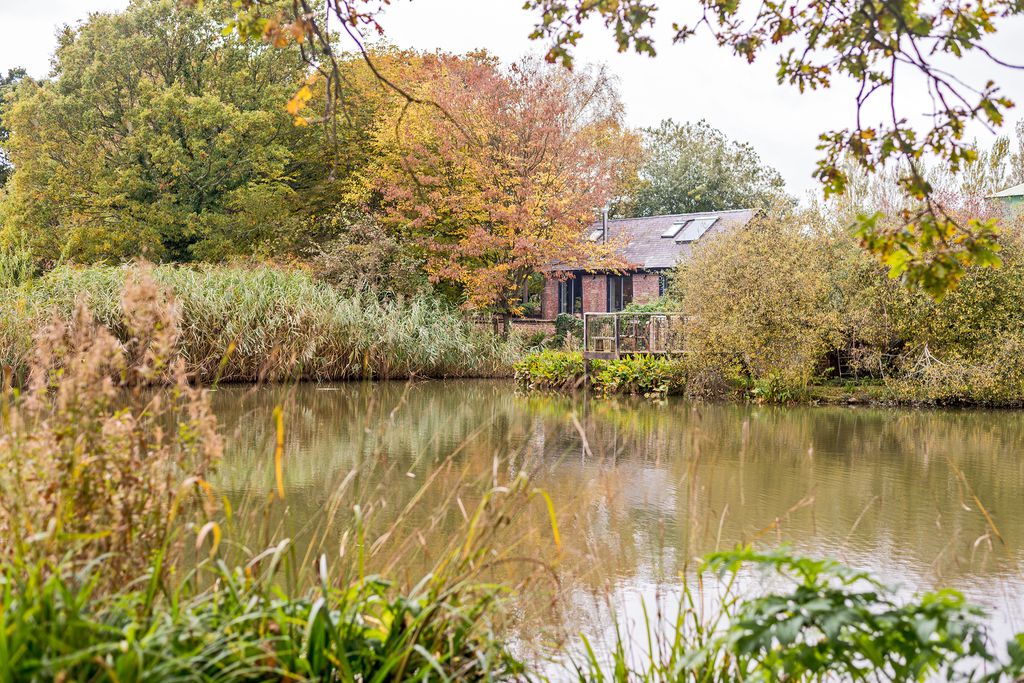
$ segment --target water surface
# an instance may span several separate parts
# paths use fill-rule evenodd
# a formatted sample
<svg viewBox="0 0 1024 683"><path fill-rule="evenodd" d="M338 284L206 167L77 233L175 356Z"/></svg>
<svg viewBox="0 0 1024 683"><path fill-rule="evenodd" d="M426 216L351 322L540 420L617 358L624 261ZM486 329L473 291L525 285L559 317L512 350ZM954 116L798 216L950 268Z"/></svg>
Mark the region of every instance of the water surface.
<svg viewBox="0 0 1024 683"><path fill-rule="evenodd" d="M355 502L360 504L372 538L394 523L408 536L406 572L429 568L487 489L527 471L556 503L564 548L553 556L551 537L540 531L519 550L559 562L561 578L579 605L598 595L650 595L656 586L670 586L703 553L751 541L768 547L784 541L803 553L837 558L913 589L954 586L994 611L999 633L1024 628L1024 412L919 410L852 407L771 407L523 395L507 382L462 380L447 382L311 385L255 389L225 387L215 392L215 408L227 431L229 448L219 483L242 512L263 507L275 491L273 407L283 405L285 430L284 465L285 502L270 510L267 525L314 553L340 553ZM251 525L251 547L270 537L266 526Z"/></svg>

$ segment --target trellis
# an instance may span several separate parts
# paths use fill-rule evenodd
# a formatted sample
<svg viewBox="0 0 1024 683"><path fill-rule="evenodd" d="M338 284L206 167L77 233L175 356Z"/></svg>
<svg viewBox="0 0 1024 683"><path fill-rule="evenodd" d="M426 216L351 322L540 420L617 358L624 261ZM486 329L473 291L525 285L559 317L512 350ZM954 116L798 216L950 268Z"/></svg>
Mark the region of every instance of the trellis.
<svg viewBox="0 0 1024 683"><path fill-rule="evenodd" d="M633 354L652 354L661 355L682 353L686 318L683 313L650 313L619 312L615 313L585 313L583 317L584 323L584 356L588 359L614 359Z"/></svg>

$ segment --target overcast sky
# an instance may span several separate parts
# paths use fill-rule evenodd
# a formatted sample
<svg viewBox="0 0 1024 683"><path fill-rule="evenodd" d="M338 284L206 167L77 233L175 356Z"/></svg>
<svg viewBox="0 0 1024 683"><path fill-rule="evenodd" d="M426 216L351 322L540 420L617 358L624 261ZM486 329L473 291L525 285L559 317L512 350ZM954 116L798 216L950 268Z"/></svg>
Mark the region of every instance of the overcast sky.
<svg viewBox="0 0 1024 683"><path fill-rule="evenodd" d="M659 35L657 58L615 53L612 36L598 24L589 28L577 52L577 60L607 63L618 78L632 126L656 125L663 117L690 122L704 118L733 138L753 144L764 160L782 171L791 192L801 195L816 187L811 176L818 155L815 148L820 131L850 125L854 111L851 86L839 81L832 90L801 95L794 87L774 82L775 62L765 58L751 65L715 45L706 35L676 47L663 34ZM384 21L389 40L398 46L461 52L484 47L505 60L515 60L527 54L542 51L542 46L527 39L533 23L531 14L521 9L524 0L395 0ZM90 11L122 9L128 0L0 0L0 70L24 65L34 77L46 76L58 26L82 20ZM1024 72L995 67L979 58L952 65L958 75L976 84L993 78L1002 85L1005 94L1020 104L1003 132L1011 132L1012 122L1024 116ZM1005 23L1000 34L987 46L1003 59L1021 61L1019 46L1024 38L1024 20ZM900 102L909 118L919 120L930 105L924 92L906 89ZM689 17L670 14L673 9L663 9L661 22L667 27L673 19L686 21ZM989 144L993 136L980 127L971 132L983 144ZM665 3L669 7L688 7L687 3Z"/></svg>

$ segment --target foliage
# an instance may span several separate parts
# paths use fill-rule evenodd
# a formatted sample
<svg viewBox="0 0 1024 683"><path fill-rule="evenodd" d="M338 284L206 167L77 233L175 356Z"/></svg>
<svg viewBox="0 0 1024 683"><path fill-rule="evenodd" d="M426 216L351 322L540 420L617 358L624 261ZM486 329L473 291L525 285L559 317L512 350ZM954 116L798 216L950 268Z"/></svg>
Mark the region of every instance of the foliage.
<svg viewBox="0 0 1024 683"><path fill-rule="evenodd" d="M686 368L680 361L654 355L631 355L615 360L591 360L590 384L597 391L604 394L635 394L651 397L682 393L686 386ZM515 380L524 388L535 389L569 390L583 387L585 380L583 353L552 350L545 350L529 355L515 364Z"/></svg>
<svg viewBox="0 0 1024 683"><path fill-rule="evenodd" d="M603 70L558 71L534 61L523 61L503 70L493 58L483 53L459 57L444 55L420 55L415 74L403 81L420 98L436 104L395 109L392 115L381 118L375 130L377 147L386 151L368 169L369 190L379 193L387 224L421 248L431 280L454 287L469 309L491 309L501 314L516 312L526 278L556 263L614 263L612 246L587 241L584 228L593 221L594 210L614 197L634 161L636 144L622 124L622 106L610 77Z"/></svg>
<svg viewBox="0 0 1024 683"><path fill-rule="evenodd" d="M16 286L28 281L35 275L36 269L34 259L31 253L24 249L10 248L0 248L0 288Z"/></svg>
<svg viewBox="0 0 1024 683"><path fill-rule="evenodd" d="M14 68L7 71L6 75L0 74L0 188L6 185L13 171L6 148L10 135L10 131L5 122L5 114L8 104L8 99L13 92L18 82L27 76L27 72L22 68Z"/></svg>
<svg viewBox="0 0 1024 683"><path fill-rule="evenodd" d="M593 361L594 385L596 389L606 394L619 393L656 397L683 393L687 384L686 366L683 362L663 356L641 354L624 356L616 360L603 360Z"/></svg>
<svg viewBox="0 0 1024 683"><path fill-rule="evenodd" d="M581 386L584 379L584 361L582 352L566 352L550 349L531 354L516 362L514 367L516 383L530 389L548 389L563 390Z"/></svg>
<svg viewBox="0 0 1024 683"><path fill-rule="evenodd" d="M119 327L124 335L122 344L94 320L87 308L78 304L71 319L58 319L33 331L28 390L24 395L12 393L5 376L0 444L0 560L31 564L61 561L65 548L78 543L77 562L110 556L93 581L110 587L135 578L157 552L164 552L172 541L173 519L184 515L193 490L203 486L222 451L205 391L189 386L183 359L175 353L180 328L175 306L165 303L163 295L144 270L133 273L121 296ZM141 399L142 388L156 382L168 387ZM137 397L126 407L125 394Z"/></svg>
<svg viewBox="0 0 1024 683"><path fill-rule="evenodd" d="M665 296L660 298L644 303L630 302L623 310L623 312L630 313L657 313L675 310L675 304Z"/></svg>
<svg viewBox="0 0 1024 683"><path fill-rule="evenodd" d="M219 259L231 254L274 253L291 244L302 217L316 213L330 187L331 160L314 128L295 126L283 106L306 74L305 63L296 55L221 36L223 11L185 7L176 0L136 0L122 13L94 13L83 23L61 34L54 60L54 77L43 83L23 80L4 119L11 132L7 147L16 171L9 185L3 241L9 244L27 244L41 259L116 260L141 255L160 260Z"/></svg>
<svg viewBox="0 0 1024 683"><path fill-rule="evenodd" d="M553 342L555 346L560 347L564 346L568 337L572 337L578 340L582 340L584 331L583 326L583 320L575 315L561 313L556 316L554 325L555 331Z"/></svg>
<svg viewBox="0 0 1024 683"><path fill-rule="evenodd" d="M324 582L310 595L289 596L274 581L274 571L282 561L280 549L258 574L206 561L172 600L156 603L145 589L124 588L111 598L97 597L94 585L103 579L104 562L93 563L73 574L65 565L55 571L39 566L24 568L8 564L0 577L0 618L5 627L0 632L0 675L3 680L107 680L127 682L153 680L255 681L276 680L425 680L437 675L464 680L510 680L523 667L484 629L497 592L485 586L461 588L449 595L440 594L438 583L428 581L408 594L397 593L392 584L378 577L369 577L338 588ZM208 589L197 588L200 581L211 584Z"/></svg>
<svg viewBox="0 0 1024 683"><path fill-rule="evenodd" d="M959 592L946 589L905 598L867 572L852 569L833 561L800 557L782 549L760 552L748 547L705 557L697 586L709 587L716 576L719 588L711 608L688 586L683 589L676 617L668 623L669 637L651 634L664 624L651 622L645 607L647 640L655 651L638 665L626 656L622 633L618 630L610 667L589 648L579 668L580 680L609 681L744 680L843 681L923 681L939 675L945 680L966 681L1012 680L1021 673L1021 635L1010 641L1007 661L993 654L989 636L981 621L985 611L967 602ZM762 572L761 583L773 588L744 595L741 585L751 570Z"/></svg>
<svg viewBox="0 0 1024 683"><path fill-rule="evenodd" d="M187 373L205 382L304 379L317 380L375 378L495 376L511 375L511 365L520 353L517 341L482 333L457 311L432 298L381 298L372 292L350 294L323 283L302 270L239 266L155 267L153 279L172 294L180 311L180 345ZM55 312L68 321L81 297L93 316L123 341L131 337L120 323L122 287L134 268L102 266L84 268L60 266L0 300L0 361L24 373L32 353L30 338L48 324Z"/></svg>
<svg viewBox="0 0 1024 683"><path fill-rule="evenodd" d="M625 215L645 216L749 208L769 209L780 200L785 200L784 181L778 171L765 165L750 145L729 140L723 133L705 121L679 124L670 119L664 121L656 128L644 129L644 161L640 169L638 186L626 202Z"/></svg>
<svg viewBox="0 0 1024 683"><path fill-rule="evenodd" d="M979 622L983 610L966 602L962 594L950 589L926 593L902 604L896 600L894 591L866 572L849 569L833 561L791 556L784 551L758 552L748 549L711 555L706 559L708 570L736 573L744 563L770 569L793 582L791 589L742 602L729 625L729 644L738 655L749 657L758 668L794 680L816 680L827 675L855 681L883 677L893 681L924 680L937 672L954 679L958 673L953 666L966 658L989 659L986 632ZM963 673L963 680L972 680L975 674Z"/></svg>
<svg viewBox="0 0 1024 683"><path fill-rule="evenodd" d="M970 265L988 266L998 264L993 221L956 220L931 198L933 187L921 170L921 159L932 155L955 172L977 157L975 151L962 137L968 123L975 120L998 127L1013 104L992 80L975 85L945 71L943 57L978 52L1001 65L981 44L984 36L995 33L999 22L1020 13L1022 8L1011 0L986 0L966 10L953 0L936 3L915 1L892 4L845 2L830 5L783 2L762 6L750 17L742 3L723 0L702 0L703 20L694 25L674 23L675 42L684 42L705 27L719 43L750 61L779 44L777 80L797 86L801 91L828 88L842 75L856 86L856 126L822 133L819 148L824 152L816 173L827 195L843 194L849 178L841 163L849 153L863 169L874 170L895 159L902 160L898 181L903 192L917 204L896 224L880 224L875 216L865 215L858 220L860 242L890 268L891 273L937 297L954 287ZM650 32L659 13L655 4L642 0L603 4L577 0L530 0L526 5L541 15L533 37L552 41L547 58L572 64L572 50L582 36L582 25L593 16L613 27L619 49L656 54ZM897 108L897 76L905 67L913 71L922 87L934 96L930 122L919 132ZM874 126L863 116L877 99L887 103L887 120Z"/></svg>
<svg viewBox="0 0 1024 683"><path fill-rule="evenodd" d="M340 208L327 219L320 218L318 222L336 224L328 232L337 236L316 246L316 252L310 259L311 268L317 277L337 287L343 292L354 294L367 290L401 296L411 296L430 293L431 287L424 274L422 260L403 244L395 233L385 229L378 217L361 212L357 213Z"/></svg>
<svg viewBox="0 0 1024 683"><path fill-rule="evenodd" d="M758 381L772 377L772 382L799 390L811 381L821 357L835 336L836 318L828 304L828 272L818 244L802 228L800 221L781 214L757 218L745 229L715 237L696 250L692 258L679 266L670 292L688 316L685 343L691 365L717 368L723 375Z"/></svg>

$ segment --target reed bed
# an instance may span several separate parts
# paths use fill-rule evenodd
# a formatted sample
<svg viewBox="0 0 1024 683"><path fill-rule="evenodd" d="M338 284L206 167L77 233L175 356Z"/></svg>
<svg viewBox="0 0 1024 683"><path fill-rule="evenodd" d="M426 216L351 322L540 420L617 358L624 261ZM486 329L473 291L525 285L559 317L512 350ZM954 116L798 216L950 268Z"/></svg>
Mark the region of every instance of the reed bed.
<svg viewBox="0 0 1024 683"><path fill-rule="evenodd" d="M369 292L349 296L298 269L210 266L185 267L159 266L152 269L152 277L180 310L179 348L190 375L202 382L376 379L418 377L509 377L522 346L515 337L503 338L478 329L455 310L432 298L382 299ZM128 338L122 323L121 296L126 278L139 266L63 266L17 286L5 287L0 305L0 361L23 375L28 368L34 334L56 316L68 320L79 301L122 342Z"/></svg>

